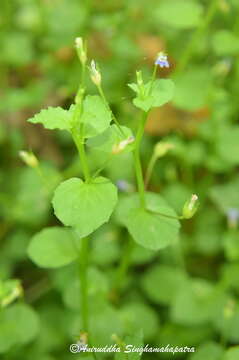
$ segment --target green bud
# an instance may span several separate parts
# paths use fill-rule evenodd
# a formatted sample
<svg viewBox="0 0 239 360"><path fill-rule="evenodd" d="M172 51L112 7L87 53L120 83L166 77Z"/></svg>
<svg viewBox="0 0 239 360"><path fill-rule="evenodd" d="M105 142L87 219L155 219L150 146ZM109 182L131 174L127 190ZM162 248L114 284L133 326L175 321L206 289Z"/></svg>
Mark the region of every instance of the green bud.
<svg viewBox="0 0 239 360"><path fill-rule="evenodd" d="M27 165L33 168L36 168L38 165L39 164L37 159L34 154L26 151L19 151L19 155L22 161Z"/></svg>
<svg viewBox="0 0 239 360"><path fill-rule="evenodd" d="M169 150L173 148L174 146L173 144L165 142L159 142L155 145L154 150L154 154L156 158L159 158L165 156Z"/></svg>
<svg viewBox="0 0 239 360"><path fill-rule="evenodd" d="M99 86L101 83L101 74L98 67L93 59L91 62L90 70L90 74L92 82L97 86Z"/></svg>
<svg viewBox="0 0 239 360"><path fill-rule="evenodd" d="M0 283L0 307L5 307L10 304L18 298L22 296L23 294L23 289L21 285L19 280L7 280L9 281L1 282Z"/></svg>
<svg viewBox="0 0 239 360"><path fill-rule="evenodd" d="M139 87L143 85L142 71L140 70L141 71L136 71L137 85L138 83Z"/></svg>
<svg viewBox="0 0 239 360"><path fill-rule="evenodd" d="M119 143L114 145L112 149L112 154L117 154L122 152L128 145L133 143L135 140L136 139L132 136L128 137L127 139L123 140Z"/></svg>
<svg viewBox="0 0 239 360"><path fill-rule="evenodd" d="M142 76L142 71L140 70L141 71L136 71L136 75L137 83L139 91L140 96L143 98L145 93L145 88Z"/></svg>
<svg viewBox="0 0 239 360"><path fill-rule="evenodd" d="M87 60L87 55L86 46L85 46L82 38L81 37L77 37L75 40L75 45L77 53L78 56L83 66L84 64L85 66L85 64Z"/></svg>
<svg viewBox="0 0 239 360"><path fill-rule="evenodd" d="M191 199L186 202L183 207L182 215L184 219L188 219L192 218L194 214L195 214L197 210L199 205L198 202L198 196L195 194L194 193L191 197Z"/></svg>

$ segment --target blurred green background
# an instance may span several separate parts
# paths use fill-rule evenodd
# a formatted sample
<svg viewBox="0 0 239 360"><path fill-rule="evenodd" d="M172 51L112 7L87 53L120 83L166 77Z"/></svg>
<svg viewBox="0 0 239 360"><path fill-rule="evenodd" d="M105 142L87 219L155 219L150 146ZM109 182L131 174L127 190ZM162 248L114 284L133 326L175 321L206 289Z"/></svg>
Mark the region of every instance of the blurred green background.
<svg viewBox="0 0 239 360"><path fill-rule="evenodd" d="M127 86L135 77L135 70L142 69L145 78L150 76L156 55L161 49L168 54L171 68L159 70L158 77L171 77L177 87L172 103L151 112L143 145L142 154L145 169L156 143L163 138L175 145L169 154L157 163L149 190L160 192L179 214L186 199L193 193L199 194L201 206L195 218L183 224L180 237L181 249L169 248L155 253L135 245L130 270L120 295L114 292L114 275L121 258L128 234L113 220L96 231L91 241L90 295L92 330L95 343L99 345L112 343L112 333L123 339L126 334L134 335L139 328L143 328L145 343L160 345L196 346L197 354L174 354L175 358L194 360L239 360L239 265L239 233L237 227L239 215L239 121L239 4L238 0L38 0L0 0L0 41L1 45L0 66L1 81L0 124L0 305L0 354L4 360L27 359L46 360L80 358L85 356L69 354L68 347L79 335L78 321L79 313L78 285L75 281L76 265L70 265L58 270L39 269L27 256L26 250L32 235L46 226L58 224L51 207L52 191L62 179L82 175L75 149L67 135L56 132L52 133L25 121L35 113L48 106L69 107L78 88L80 70L74 47L74 40L78 35L88 40L89 59L95 59L100 66L105 93L120 123L136 129L138 113L131 103L132 93ZM131 192L135 185L131 155L122 154L108 165L105 172L117 184L121 184L121 192ZM19 158L19 150L32 150L39 159L50 190L46 192L42 180L32 169L25 166ZM97 169L102 162L102 155L96 151L88 150L92 169ZM165 354L143 354L142 359L173 358ZM97 93L89 80L87 86L90 93Z"/></svg>

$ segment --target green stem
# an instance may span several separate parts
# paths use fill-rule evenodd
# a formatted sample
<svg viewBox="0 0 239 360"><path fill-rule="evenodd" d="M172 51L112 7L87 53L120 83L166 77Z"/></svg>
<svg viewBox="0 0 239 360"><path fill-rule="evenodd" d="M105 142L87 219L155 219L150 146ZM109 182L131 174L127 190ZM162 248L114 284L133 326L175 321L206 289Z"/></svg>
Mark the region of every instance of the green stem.
<svg viewBox="0 0 239 360"><path fill-rule="evenodd" d="M148 185L153 171L153 169L157 160L157 156L153 153L149 162L149 163L148 167L146 171L145 182L145 187L147 188Z"/></svg>
<svg viewBox="0 0 239 360"><path fill-rule="evenodd" d="M169 218L173 219L182 220L185 218L182 216L174 216L168 215L157 211L149 210L151 209L146 209L147 211L153 214L158 215Z"/></svg>
<svg viewBox="0 0 239 360"><path fill-rule="evenodd" d="M89 315L88 308L88 283L87 278L88 256L88 238L82 238L81 240L81 244L79 254L79 268L80 290L80 300L82 319L82 323L83 331L89 332L88 331L88 313Z"/></svg>
<svg viewBox="0 0 239 360"><path fill-rule="evenodd" d="M148 112L145 112L142 117L140 121L138 129L135 140L135 145L133 154L134 154L135 173L136 175L137 185L140 199L141 207L145 209L145 190L144 181L141 163L140 156L140 146L141 142L144 132L145 125L147 118Z"/></svg>
<svg viewBox="0 0 239 360"><path fill-rule="evenodd" d="M201 23L197 29L194 33L185 50L181 56L176 69L175 73L179 73L183 71L186 67L192 56L195 46L199 40L200 37L203 32L208 26L212 20L216 12L218 3L218 0L213 0L209 2L209 5L203 20L202 19Z"/></svg>
<svg viewBox="0 0 239 360"><path fill-rule="evenodd" d="M125 282L126 276L127 278L127 273L130 265L131 257L134 246L134 242L130 237L127 242L124 249L123 254L122 258L121 256L121 260L116 276L116 289L120 290Z"/></svg>
<svg viewBox="0 0 239 360"><path fill-rule="evenodd" d="M79 136L79 137L74 134L73 135L73 139L75 143L79 153L80 157L81 164L84 177L86 182L90 182L90 178L91 179L89 167L85 150L85 145L81 136Z"/></svg>
<svg viewBox="0 0 239 360"><path fill-rule="evenodd" d="M122 135L124 136L124 133L120 126L120 125L114 114L111 109L104 94L104 92L100 83L97 87L97 88L102 99L110 112L112 116L112 118Z"/></svg>

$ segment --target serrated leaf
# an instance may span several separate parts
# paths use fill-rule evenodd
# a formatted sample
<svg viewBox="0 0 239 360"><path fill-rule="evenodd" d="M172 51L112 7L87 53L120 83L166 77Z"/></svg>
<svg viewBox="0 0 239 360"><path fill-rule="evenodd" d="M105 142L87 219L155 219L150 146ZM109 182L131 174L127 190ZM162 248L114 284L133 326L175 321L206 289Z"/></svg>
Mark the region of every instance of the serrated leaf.
<svg viewBox="0 0 239 360"><path fill-rule="evenodd" d="M42 110L32 118L28 119L28 123L29 122L36 124L38 123L43 125L45 127L44 128L52 130L53 129L67 130L70 131L71 127L71 122L72 112L70 111L65 110L60 107L49 107L45 109Z"/></svg>
<svg viewBox="0 0 239 360"><path fill-rule="evenodd" d="M129 84L130 87L135 91L137 91L137 96L133 101L134 105L139 108L145 111L146 112L155 107L158 107L163 105L170 101L173 97L174 93L174 84L172 80L168 79L160 79L153 81L152 88L151 86L151 82L147 83L145 86L145 95L141 97L138 87L133 86L136 84Z"/></svg>
<svg viewBox="0 0 239 360"><path fill-rule="evenodd" d="M107 129L112 119L111 117L111 113L100 96L94 95L96 96L87 95L83 102L83 107L82 114L80 118L80 122L84 123L84 137L89 138L97 135L101 133Z"/></svg>
<svg viewBox="0 0 239 360"><path fill-rule="evenodd" d="M33 309L29 305L23 304L15 304L2 310L0 314L0 353L6 352L11 348L17 345L23 345L28 343L36 337L39 327L38 319L37 315Z"/></svg>
<svg viewBox="0 0 239 360"><path fill-rule="evenodd" d="M51 228L46 228L41 231L33 236L28 248L28 255L38 266L48 268L54 268L63 266L69 264L77 258L77 248L75 244L75 239L72 230L64 228L58 227L49 227Z"/></svg>
<svg viewBox="0 0 239 360"><path fill-rule="evenodd" d="M89 183L84 182L78 178L72 178L60 184L56 190L52 201L55 214L62 223L67 226L72 226L76 228L76 231L79 237L84 237L91 233L104 223L107 222L117 202L117 189L107 178L97 177Z"/></svg>
<svg viewBox="0 0 239 360"><path fill-rule="evenodd" d="M165 200L158 194L148 192L146 195L146 206L147 210L141 208L138 195L134 194L124 198L121 200L117 210L118 219L126 227L133 238L137 243L146 248L154 250L159 250L173 243L177 238L180 225L178 220L170 217L176 217L177 216L173 209L169 207ZM158 212L169 216L169 217L157 214L154 212Z"/></svg>

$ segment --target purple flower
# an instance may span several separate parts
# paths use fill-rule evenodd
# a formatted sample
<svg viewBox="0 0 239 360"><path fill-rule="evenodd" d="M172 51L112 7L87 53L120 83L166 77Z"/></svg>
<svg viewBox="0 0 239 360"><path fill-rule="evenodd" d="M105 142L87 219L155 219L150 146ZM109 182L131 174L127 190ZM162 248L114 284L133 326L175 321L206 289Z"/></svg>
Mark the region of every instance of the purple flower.
<svg viewBox="0 0 239 360"><path fill-rule="evenodd" d="M156 62L155 60L155 65L159 65L162 69L164 67L169 68L169 64L168 60L167 55L162 52L160 52L157 57Z"/></svg>

